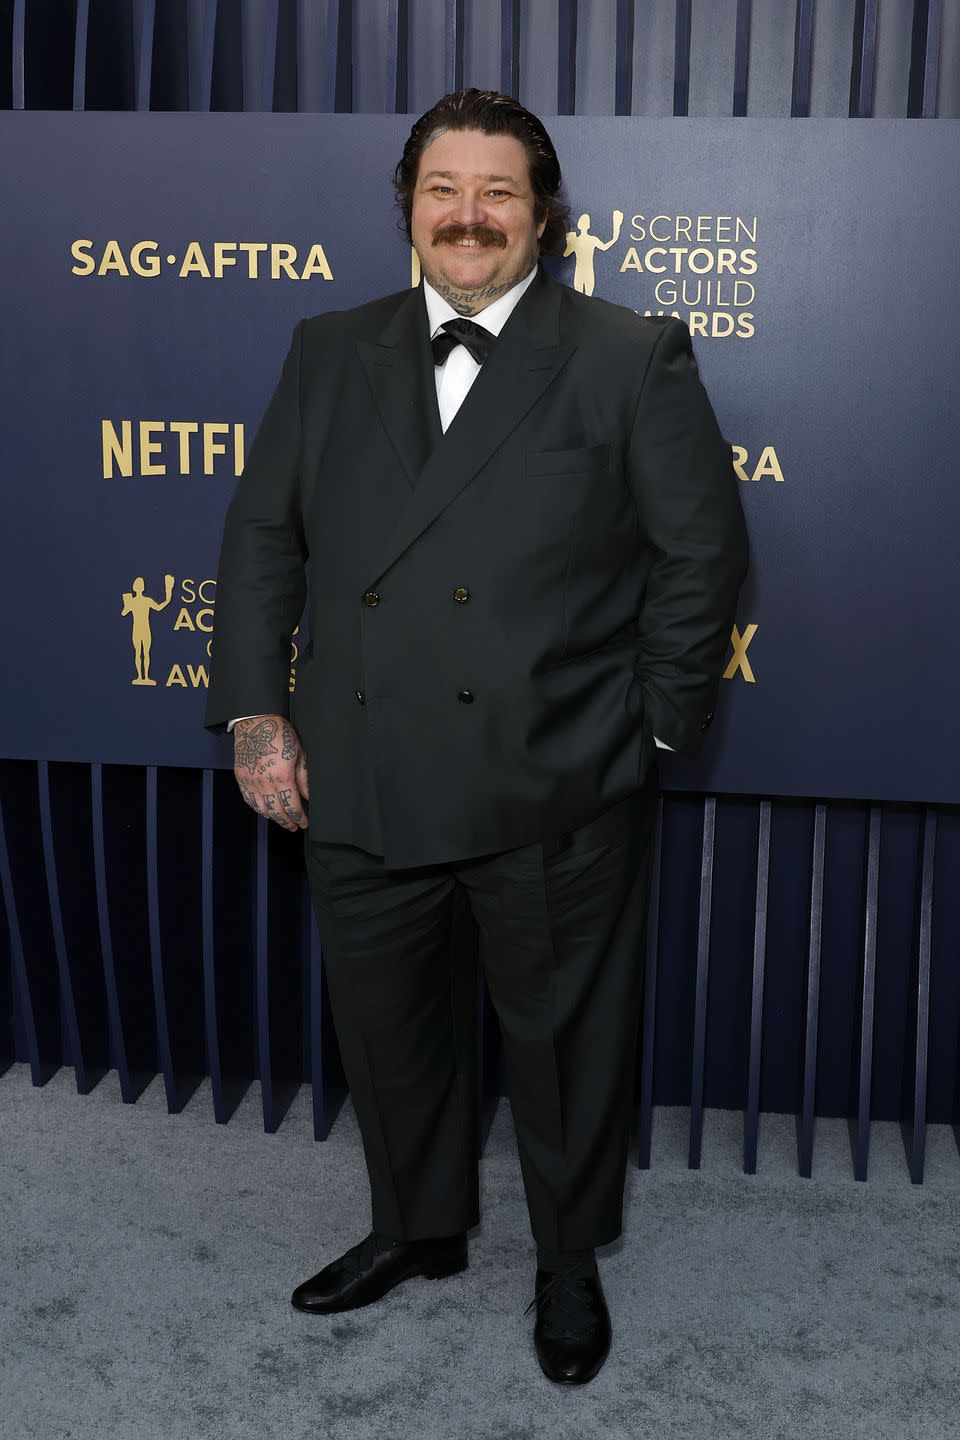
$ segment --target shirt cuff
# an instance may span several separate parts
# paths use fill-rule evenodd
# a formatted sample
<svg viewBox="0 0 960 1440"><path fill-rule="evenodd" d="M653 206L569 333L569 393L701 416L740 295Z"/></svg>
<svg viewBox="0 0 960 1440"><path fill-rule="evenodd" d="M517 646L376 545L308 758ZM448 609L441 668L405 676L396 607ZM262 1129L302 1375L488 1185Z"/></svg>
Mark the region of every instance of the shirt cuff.
<svg viewBox="0 0 960 1440"><path fill-rule="evenodd" d="M654 736L655 744L657 748L669 751L673 754L674 748L661 741L658 737Z"/></svg>
<svg viewBox="0 0 960 1440"><path fill-rule="evenodd" d="M229 733L232 731L233 727L239 720L257 718L254 716L250 715L246 716L235 717L227 722L227 732Z"/></svg>

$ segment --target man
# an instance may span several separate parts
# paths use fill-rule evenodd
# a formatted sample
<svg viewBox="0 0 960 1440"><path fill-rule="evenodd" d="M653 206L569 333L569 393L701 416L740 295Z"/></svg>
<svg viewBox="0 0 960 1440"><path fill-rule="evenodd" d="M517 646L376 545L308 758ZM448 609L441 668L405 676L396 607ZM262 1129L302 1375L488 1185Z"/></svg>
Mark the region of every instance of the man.
<svg viewBox="0 0 960 1440"><path fill-rule="evenodd" d="M463 1022L464 979L452 969L448 940L458 904L470 904L503 1040L524 1185L536 1250L534 1347L545 1374L565 1384L589 1381L605 1360L612 1332L593 1250L619 1236L632 1114L642 975L642 945L656 785L654 742L691 753L707 730L747 557L732 458L698 377L686 327L578 295L545 274L538 253L562 247L566 226L557 156L541 122L508 96L473 89L445 97L414 125L395 175L399 204L422 268L423 286L354 309L301 320L225 520L207 725L235 724L235 770L248 805L290 830L307 827L306 857L339 1043L364 1145L374 1230L294 1291L295 1307L325 1314L370 1303L410 1276L444 1277L467 1266L467 1231L479 1223L472 1029ZM309 638L300 660L292 717L287 714L290 637L305 604Z"/></svg>

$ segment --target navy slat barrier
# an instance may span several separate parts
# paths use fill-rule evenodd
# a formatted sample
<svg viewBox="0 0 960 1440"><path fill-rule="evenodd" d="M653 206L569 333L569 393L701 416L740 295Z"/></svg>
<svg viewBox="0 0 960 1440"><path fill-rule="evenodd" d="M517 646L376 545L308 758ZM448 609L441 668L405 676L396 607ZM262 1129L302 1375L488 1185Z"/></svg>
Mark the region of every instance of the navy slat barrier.
<svg viewBox="0 0 960 1440"><path fill-rule="evenodd" d="M272 111L273 105L278 23L278 0L243 0L241 33L242 43L243 105L244 111Z"/></svg>
<svg viewBox="0 0 960 1440"><path fill-rule="evenodd" d="M558 65L557 114L572 115L576 113L576 62L577 40L577 0L558 0Z"/></svg>
<svg viewBox="0 0 960 1440"><path fill-rule="evenodd" d="M393 78L388 93L386 110L401 114L409 110L409 57L410 37L408 0L390 0L388 35L390 39L388 73Z"/></svg>
<svg viewBox="0 0 960 1440"><path fill-rule="evenodd" d="M923 82L921 114L923 118L935 118L938 113L937 105L943 8L942 0L928 0L924 54Z"/></svg>
<svg viewBox="0 0 960 1440"><path fill-rule="evenodd" d="M117 1070L121 1096L125 1103L131 1103L135 1098L128 1059L126 1041L122 1021L119 986L115 961L108 899L102 764L96 763L91 766L91 802L92 848L99 946L103 969L111 1061Z"/></svg>
<svg viewBox="0 0 960 1440"><path fill-rule="evenodd" d="M747 116L751 7L751 0L737 0L732 115L736 117Z"/></svg>
<svg viewBox="0 0 960 1440"><path fill-rule="evenodd" d="M42 761L37 766L38 794L45 881L60 988L67 1028L68 1051L74 1070L78 1094L87 1094L91 1088L80 1030L74 984L71 973L62 912L54 840L50 790L49 763Z"/></svg>
<svg viewBox="0 0 960 1440"><path fill-rule="evenodd" d="M638 1167L646 1169L650 1167L652 1131L655 1027L658 965L663 821L663 796L658 798L653 855L651 863L650 893L645 951L645 971L640 1060L641 1078L639 1109L638 1151Z"/></svg>
<svg viewBox="0 0 960 1440"><path fill-rule="evenodd" d="M187 0L188 105L191 111L205 112L211 109L217 5L217 0Z"/></svg>
<svg viewBox="0 0 960 1440"><path fill-rule="evenodd" d="M42 1085L51 1072L41 1059L40 1043L32 1003L30 982L23 943L23 939L7 846L2 799L0 799L0 890L2 894L9 940L11 967L11 1001L25 1045L33 1085Z"/></svg>
<svg viewBox="0 0 960 1440"><path fill-rule="evenodd" d="M925 1159L930 1006L931 958L936 829L937 816L932 807L927 807L924 818L920 896L920 915L916 988L912 1112L908 1129L908 1163L912 1182L917 1185L923 1182Z"/></svg>
<svg viewBox="0 0 960 1440"><path fill-rule="evenodd" d="M216 955L214 918L214 776L212 770L205 769L202 778L201 801L201 911L204 1025L207 1070L210 1077L214 1119L223 1124L229 1117L223 1081L217 999Z"/></svg>
<svg viewBox="0 0 960 1440"><path fill-rule="evenodd" d="M850 118L866 118L873 115L875 92L878 0L858 0L855 24L854 43L854 56L851 81Z"/></svg>
<svg viewBox="0 0 960 1440"><path fill-rule="evenodd" d="M793 80L791 106L791 117L809 117L813 53L814 0L797 0Z"/></svg>
<svg viewBox="0 0 960 1440"><path fill-rule="evenodd" d="M445 88L449 92L463 88L465 28L464 21L464 0L445 0L444 33L444 66Z"/></svg>
<svg viewBox="0 0 960 1440"><path fill-rule="evenodd" d="M520 88L520 0L501 0L500 14L501 18L500 91L518 97Z"/></svg>
<svg viewBox="0 0 960 1440"><path fill-rule="evenodd" d="M89 25L89 0L77 0L75 27L73 76L73 109L77 111L84 110L85 104L87 42Z"/></svg>
<svg viewBox="0 0 960 1440"><path fill-rule="evenodd" d="M150 956L156 1023L157 1043L168 1109L169 1113L177 1113L181 1107L178 1095L177 1080L174 1071L163 969L163 951L160 920L160 884L158 846L158 779L156 766L147 766L146 771L146 826L145 837L147 888L147 909Z"/></svg>
<svg viewBox="0 0 960 1440"><path fill-rule="evenodd" d="M861 1000L857 1110L854 1134L854 1177L863 1182L867 1177L869 1154L872 1086L878 905L881 831L881 807L871 806L869 816L862 983Z"/></svg>
<svg viewBox="0 0 960 1440"><path fill-rule="evenodd" d="M150 110L155 18L155 0L134 0L133 27L135 109L139 112Z"/></svg>
<svg viewBox="0 0 960 1440"><path fill-rule="evenodd" d="M699 1168L701 1163L704 1109L705 1061L710 948L716 805L716 797L709 797L704 801L695 998L688 1162L689 1168Z"/></svg>
<svg viewBox="0 0 960 1440"><path fill-rule="evenodd" d="M771 818L771 801L760 802L760 816L757 851L757 869L750 1032L750 1046L747 1095L744 1122L744 1172L750 1174L756 1173L758 1152L764 985L766 958L766 941L770 854Z"/></svg>
<svg viewBox="0 0 960 1440"><path fill-rule="evenodd" d="M692 0L676 0L674 74L674 101L673 112L675 116L683 116L688 114L689 106Z"/></svg>
<svg viewBox="0 0 960 1440"><path fill-rule="evenodd" d="M812 1176L820 1002L821 955L826 835L826 806L818 803L815 811L814 834L811 865L811 890L802 1102L798 1125L798 1171L804 1179Z"/></svg>
<svg viewBox="0 0 960 1440"><path fill-rule="evenodd" d="M615 43L615 100L614 113L619 116L632 114L633 102L633 71L635 15L635 0L617 0Z"/></svg>

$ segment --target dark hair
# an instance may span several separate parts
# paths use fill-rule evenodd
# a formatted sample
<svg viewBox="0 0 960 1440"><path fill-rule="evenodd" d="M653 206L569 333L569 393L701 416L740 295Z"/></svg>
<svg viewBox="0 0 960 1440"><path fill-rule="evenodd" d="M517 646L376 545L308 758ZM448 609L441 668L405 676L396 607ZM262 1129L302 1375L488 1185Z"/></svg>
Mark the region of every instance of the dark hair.
<svg viewBox="0 0 960 1440"><path fill-rule="evenodd" d="M568 208L556 198L562 183L560 167L553 144L542 122L515 99L500 92L471 88L447 94L414 123L394 175L397 202L402 214L402 225L409 240L413 195L422 153L437 135L446 131L475 130L487 135L506 134L519 139L526 153L535 202L534 211L536 222L547 220L539 245L544 254L556 253L564 239L568 220Z"/></svg>

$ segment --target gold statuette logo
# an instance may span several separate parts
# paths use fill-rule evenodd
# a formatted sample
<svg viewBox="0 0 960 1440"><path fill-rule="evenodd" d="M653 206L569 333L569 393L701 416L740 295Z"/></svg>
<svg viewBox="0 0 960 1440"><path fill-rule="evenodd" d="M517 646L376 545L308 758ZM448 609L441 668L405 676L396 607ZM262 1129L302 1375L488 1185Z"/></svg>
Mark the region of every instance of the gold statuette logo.
<svg viewBox="0 0 960 1440"><path fill-rule="evenodd" d="M174 579L172 573L164 576L165 596L162 603L145 594L145 581L140 575L134 579L131 591L123 593L123 603L122 616L130 615L132 619L132 643L134 651L135 677L131 682L135 686L155 686L157 682L149 677L150 654L152 645L151 613L165 609L172 599Z"/></svg>

